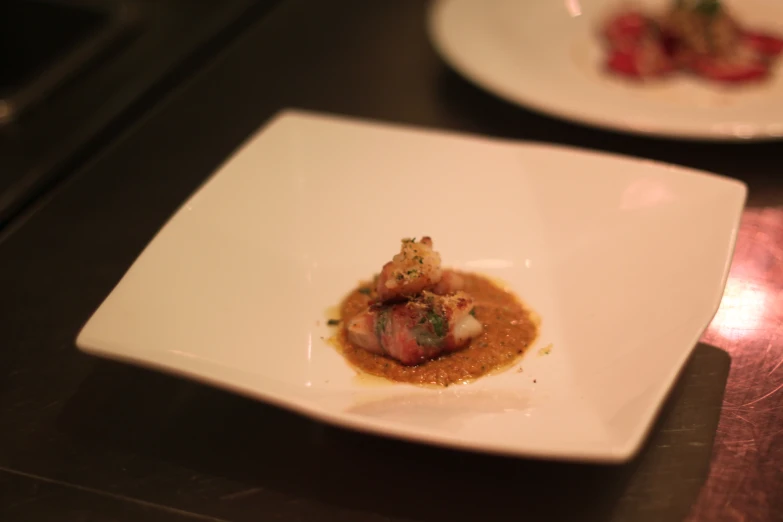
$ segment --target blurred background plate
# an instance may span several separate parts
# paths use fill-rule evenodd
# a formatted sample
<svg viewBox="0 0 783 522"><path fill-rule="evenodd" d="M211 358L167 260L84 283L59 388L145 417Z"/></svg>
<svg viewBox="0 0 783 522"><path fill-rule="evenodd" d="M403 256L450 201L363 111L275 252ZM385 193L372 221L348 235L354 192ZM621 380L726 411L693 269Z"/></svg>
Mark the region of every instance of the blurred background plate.
<svg viewBox="0 0 783 522"><path fill-rule="evenodd" d="M683 139L731 141L780 139L783 135L783 73L779 62L770 79L762 83L729 88L682 76L644 85L612 77L603 72L604 51L598 35L602 21L613 10L629 5L621 0L565 0L539 1L502 0L479 2L472 0L438 0L433 5L429 20L430 36L438 52L455 70L481 87L510 102L564 119L618 131ZM778 0L737 0L724 2L739 21L754 30L783 34L783 3ZM643 0L632 3L650 13L659 13L669 5L670 0Z"/></svg>

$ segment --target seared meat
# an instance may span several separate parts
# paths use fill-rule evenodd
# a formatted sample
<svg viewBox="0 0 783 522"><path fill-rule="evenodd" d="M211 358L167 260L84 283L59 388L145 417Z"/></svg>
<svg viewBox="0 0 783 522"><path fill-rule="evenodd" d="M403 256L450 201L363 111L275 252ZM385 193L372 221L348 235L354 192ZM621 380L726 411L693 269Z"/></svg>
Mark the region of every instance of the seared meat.
<svg viewBox="0 0 783 522"><path fill-rule="evenodd" d="M662 77L677 70L688 71L698 76L725 83L737 83L757 80L769 77L771 64L783 50L783 40L772 35L748 31L737 22L720 0L675 0L670 10L659 19L645 15L637 11L622 12L609 19L602 32L609 48L606 65L608 69L629 78L645 79Z"/></svg>
<svg viewBox="0 0 783 522"><path fill-rule="evenodd" d="M414 239L403 239L400 252L394 256L392 260L384 265L378 278L377 285L378 299L383 302L411 297L416 295L424 290L433 288L440 280L442 276L440 255L432 249L432 240L428 237L423 237L418 243Z"/></svg>
<svg viewBox="0 0 783 522"><path fill-rule="evenodd" d="M698 55L726 55L734 52L741 40L742 33L740 27L729 14L726 8L717 0L678 1L664 18L662 25L667 34L679 42L680 47Z"/></svg>
<svg viewBox="0 0 783 522"><path fill-rule="evenodd" d="M352 319L347 326L348 340L354 344L366 350L391 357L406 365L414 365L436 357L446 352L452 352L463 348L482 331L482 326L471 314L474 299L460 291L444 297L424 290L420 295L405 302L386 304L376 303Z"/></svg>

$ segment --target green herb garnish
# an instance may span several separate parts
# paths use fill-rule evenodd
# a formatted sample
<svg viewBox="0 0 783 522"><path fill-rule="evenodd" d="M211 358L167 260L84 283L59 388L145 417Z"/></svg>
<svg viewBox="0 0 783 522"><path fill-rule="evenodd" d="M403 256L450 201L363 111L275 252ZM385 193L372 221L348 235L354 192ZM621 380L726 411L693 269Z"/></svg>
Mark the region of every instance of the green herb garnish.
<svg viewBox="0 0 783 522"><path fill-rule="evenodd" d="M696 4L694 8L697 11L708 16L714 16L718 14L721 10L722 6L719 0L702 0Z"/></svg>
<svg viewBox="0 0 783 522"><path fill-rule="evenodd" d="M673 3L676 9L689 9L709 16L713 16L720 12L722 8L721 0L677 0Z"/></svg>
<svg viewBox="0 0 783 522"><path fill-rule="evenodd" d="M443 340L442 338L436 335L425 328L418 328L414 330L414 334L416 341L419 346L431 346L435 347L440 345Z"/></svg>
<svg viewBox="0 0 783 522"><path fill-rule="evenodd" d="M371 289L370 288L362 287L363 288L359 288L358 292L365 295L369 295L371 293Z"/></svg>
<svg viewBox="0 0 783 522"><path fill-rule="evenodd" d="M474 318L475 316L475 307L474 307L470 310L469 314L473 316Z"/></svg>
<svg viewBox="0 0 783 522"><path fill-rule="evenodd" d="M413 330L414 336L418 345L423 346L440 346L445 338L448 330L446 322L444 318L433 310L428 310L425 315L420 318L417 325Z"/></svg>
<svg viewBox="0 0 783 522"><path fill-rule="evenodd" d="M382 335L385 331L386 326L388 317L388 309L385 308L380 310L378 318L376 322L375 329L375 333L377 338L380 342Z"/></svg>
<svg viewBox="0 0 783 522"><path fill-rule="evenodd" d="M447 329L445 322L442 316L431 310L427 314L427 318L432 326L434 331L435 335L439 337L443 337L446 335Z"/></svg>
<svg viewBox="0 0 783 522"><path fill-rule="evenodd" d="M341 321L338 319L330 319L327 321L327 325L332 326L334 326L339 325Z"/></svg>

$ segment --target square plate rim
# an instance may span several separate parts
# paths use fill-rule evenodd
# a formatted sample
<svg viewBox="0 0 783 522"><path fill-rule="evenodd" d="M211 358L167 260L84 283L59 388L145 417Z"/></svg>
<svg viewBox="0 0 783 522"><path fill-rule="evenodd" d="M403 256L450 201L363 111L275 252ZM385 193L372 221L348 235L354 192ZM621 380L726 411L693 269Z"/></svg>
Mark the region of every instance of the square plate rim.
<svg viewBox="0 0 783 522"><path fill-rule="evenodd" d="M238 145L183 201L169 216L148 241L120 278L90 315L75 339L76 348L83 353L183 378L263 402L333 426L374 435L457 450L520 458L616 464L628 461L639 451L699 339L718 309L727 280L736 244L740 221L746 204L748 188L742 180L708 171L630 155L552 143L488 136L480 134L419 126L403 123L295 108L285 108L276 113ZM549 451L497 443L475 443L384 420L375 420L371 423L363 422L358 414L336 412L319 408L314 402L281 397L276 394L236 384L228 379L193 368L184 368L182 364L153 351L137 350L131 354L126 350L111 347L90 338L90 324L124 280L130 270L189 203L208 187L212 180L216 179L233 158L239 155L263 133L287 120L311 121L315 120L323 123L359 125L371 129L393 129L403 133L415 133L432 137L449 137L476 142L504 144L523 150L541 150L553 154L575 154L613 161L618 160L634 166L645 165L674 171L683 175L694 176L706 183L720 183L732 188L737 199L727 259L723 269L719 295L707 322L694 337L690 348L682 351L674 371L667 377L663 398L657 401L653 413L621 444L616 444L607 450L577 448L567 451Z"/></svg>

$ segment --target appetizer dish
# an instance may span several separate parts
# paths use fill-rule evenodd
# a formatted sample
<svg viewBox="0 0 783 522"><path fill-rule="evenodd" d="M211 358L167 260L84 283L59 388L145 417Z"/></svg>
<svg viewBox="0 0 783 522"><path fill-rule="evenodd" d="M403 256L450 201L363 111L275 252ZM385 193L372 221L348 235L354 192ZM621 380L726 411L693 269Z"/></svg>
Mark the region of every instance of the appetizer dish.
<svg viewBox="0 0 783 522"><path fill-rule="evenodd" d="M739 84L763 80L770 77L772 69L783 50L783 39L779 35L767 34L745 26L734 18L724 2L717 0L675 0L666 13L656 15L629 9L612 15L601 30L607 49L606 67L610 72L623 77L641 80L666 78L678 73L686 73L704 79L725 84Z"/></svg>
<svg viewBox="0 0 783 522"><path fill-rule="evenodd" d="M330 324L340 327L333 342L350 363L359 370L394 381L445 386L467 382L486 374L513 365L536 338L538 326L533 314L522 305L514 295L483 276L442 268L440 254L434 250L431 238L424 237L420 240L403 238L400 250L372 281L361 284L344 299L340 306L340 318L330 320Z"/></svg>

